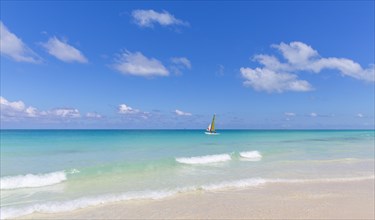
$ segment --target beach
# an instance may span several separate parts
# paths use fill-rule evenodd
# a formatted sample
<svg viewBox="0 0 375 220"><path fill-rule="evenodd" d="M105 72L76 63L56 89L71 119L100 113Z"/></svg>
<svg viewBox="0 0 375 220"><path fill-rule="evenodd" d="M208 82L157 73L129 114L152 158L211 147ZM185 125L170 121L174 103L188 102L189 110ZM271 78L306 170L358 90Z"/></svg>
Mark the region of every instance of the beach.
<svg viewBox="0 0 375 220"><path fill-rule="evenodd" d="M71 212L56 214L33 214L20 219L374 219L374 179L370 180L341 182L298 183L270 184L250 189L226 190L211 192L198 192L188 193L160 200L143 200L123 202L82 209Z"/></svg>
<svg viewBox="0 0 375 220"><path fill-rule="evenodd" d="M256 1L172 1L92 0L24 1L0 0L0 209L0 220L27 219L87 220L92 219L195 219L333 219L375 219L375 40L375 0L355 1Z"/></svg>
<svg viewBox="0 0 375 220"><path fill-rule="evenodd" d="M247 219L302 218L308 219L323 218L373 218L374 192L374 130L309 130L305 131L289 130L222 130L216 135L206 135L202 130L1 130L1 202L0 213L2 219L26 218L83 219L128 219L173 219L177 218L188 219L232 219L243 218Z"/></svg>

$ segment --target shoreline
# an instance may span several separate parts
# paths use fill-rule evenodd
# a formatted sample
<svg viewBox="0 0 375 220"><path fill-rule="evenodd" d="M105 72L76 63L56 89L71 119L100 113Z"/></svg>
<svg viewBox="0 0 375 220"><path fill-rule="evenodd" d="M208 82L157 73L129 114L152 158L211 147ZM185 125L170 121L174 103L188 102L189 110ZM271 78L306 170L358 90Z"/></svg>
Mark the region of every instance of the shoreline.
<svg viewBox="0 0 375 220"><path fill-rule="evenodd" d="M158 200L136 200L111 203L90 207L69 212L47 214L37 213L19 217L18 219L371 219L375 218L374 203L375 189L375 179L344 182L316 182L294 183L271 183L254 187L238 189L229 189L213 191L202 191L188 192Z"/></svg>

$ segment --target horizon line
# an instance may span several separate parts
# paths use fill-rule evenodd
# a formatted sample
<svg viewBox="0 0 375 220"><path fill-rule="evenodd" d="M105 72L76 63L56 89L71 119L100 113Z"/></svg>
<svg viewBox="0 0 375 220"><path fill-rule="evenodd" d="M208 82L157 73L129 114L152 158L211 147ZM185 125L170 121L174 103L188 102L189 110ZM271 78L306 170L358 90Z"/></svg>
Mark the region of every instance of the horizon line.
<svg viewBox="0 0 375 220"><path fill-rule="evenodd" d="M132 131L138 130L141 131L147 131L168 130L178 130L182 131L186 130L197 131L205 131L205 129L183 128L4 128L6 129L0 128L0 131L15 130L108 130L108 131L112 130L127 131L125 130ZM375 131L375 128L302 128L298 129L298 128L293 129L271 128L230 128L226 129L217 129L217 131L236 130L251 131L249 130L260 131L325 131L337 131L356 130L360 130Z"/></svg>

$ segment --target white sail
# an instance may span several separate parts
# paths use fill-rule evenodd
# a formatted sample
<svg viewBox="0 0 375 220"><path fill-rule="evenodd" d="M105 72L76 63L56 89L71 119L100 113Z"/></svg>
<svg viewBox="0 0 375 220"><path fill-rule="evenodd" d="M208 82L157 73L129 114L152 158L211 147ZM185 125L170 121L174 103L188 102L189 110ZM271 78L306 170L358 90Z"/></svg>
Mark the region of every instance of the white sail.
<svg viewBox="0 0 375 220"><path fill-rule="evenodd" d="M207 131L211 131L211 124L209 124L207 130Z"/></svg>
<svg viewBox="0 0 375 220"><path fill-rule="evenodd" d="M212 120L213 121L209 124L207 129L205 130L208 132L205 132L211 134L216 133L215 128L215 115L214 113Z"/></svg>

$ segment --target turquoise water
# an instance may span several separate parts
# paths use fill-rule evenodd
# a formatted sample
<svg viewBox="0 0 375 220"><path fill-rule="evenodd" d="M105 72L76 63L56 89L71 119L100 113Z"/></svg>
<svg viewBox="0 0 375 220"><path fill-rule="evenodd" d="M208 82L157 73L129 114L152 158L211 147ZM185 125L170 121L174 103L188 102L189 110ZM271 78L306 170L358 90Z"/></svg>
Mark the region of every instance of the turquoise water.
<svg viewBox="0 0 375 220"><path fill-rule="evenodd" d="M68 211L109 202L137 199L159 199L187 191L208 190L222 190L227 188L250 187L273 182L334 181L351 181L369 178L374 178L374 153L375 135L374 130L350 130L308 131L268 130L264 131L250 130L221 130L218 135L207 135L201 130L1 130L1 214L2 218L19 216L36 212L55 212Z"/></svg>

